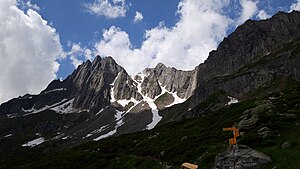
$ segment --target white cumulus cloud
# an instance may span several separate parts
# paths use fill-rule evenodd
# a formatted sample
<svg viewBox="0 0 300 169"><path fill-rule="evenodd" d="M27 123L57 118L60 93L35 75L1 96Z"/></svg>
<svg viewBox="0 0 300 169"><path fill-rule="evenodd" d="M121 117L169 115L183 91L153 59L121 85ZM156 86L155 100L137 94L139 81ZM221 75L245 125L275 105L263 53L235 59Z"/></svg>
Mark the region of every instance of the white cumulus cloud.
<svg viewBox="0 0 300 169"><path fill-rule="evenodd" d="M26 0L28 1L24 0L17 0L17 3L20 8L24 9L29 8L27 9L32 9L36 11L39 11L40 9L40 7L36 4L32 3L31 0Z"/></svg>
<svg viewBox="0 0 300 169"><path fill-rule="evenodd" d="M133 75L141 71L147 67L154 67L157 63L161 62L167 65L178 69L189 70L202 63L207 59L209 52L217 48L218 44L227 34L228 30L242 24L247 20L256 17L261 19L265 19L270 17L266 11L258 8L259 1L255 0L238 0L234 1L228 0L212 0L208 1L180 0L176 13L179 18L173 27L166 27L163 21L156 27L146 30L144 34L144 39L140 48L135 48L131 42L128 33L124 31L119 27L113 26L102 31L103 38L94 45L93 54L98 54L102 56L111 56L131 74ZM238 15L232 16L233 9ZM139 12L136 10L136 19Z"/></svg>
<svg viewBox="0 0 300 169"><path fill-rule="evenodd" d="M296 0L298 1L294 3L290 6L290 11L291 11L295 10L300 11L300 0Z"/></svg>
<svg viewBox="0 0 300 169"><path fill-rule="evenodd" d="M264 10L260 10L257 15L258 18L261 19L267 19L271 17L271 15L267 14L268 13Z"/></svg>
<svg viewBox="0 0 300 169"><path fill-rule="evenodd" d="M108 29L103 30L103 39L101 40L95 45L96 53L102 56L110 55L121 65L125 67L130 74L134 74L150 66L155 66L157 63L162 62L169 66L175 67L179 69L192 69L197 65L205 60L211 50L216 49L218 44L226 34L231 20L223 14L223 8L229 4L229 0L194 1L196 0L183 0L179 3L177 12L179 20L173 27L169 28L164 25L163 22L157 27L150 29L145 32L145 38L140 48L134 48L130 41L129 36L126 32L117 27L113 26Z"/></svg>
<svg viewBox="0 0 300 169"><path fill-rule="evenodd" d="M93 3L86 3L83 5L89 13L94 14L101 16L105 16L107 18L114 18L125 17L128 7L126 4L125 0L98 0Z"/></svg>
<svg viewBox="0 0 300 169"><path fill-rule="evenodd" d="M56 60L62 55L62 49L59 37L55 29L49 26L45 20L36 12L30 9L25 13L17 7L17 3L16 0L0 0L0 61L0 103L17 96L27 93L39 93L52 79L56 78L56 73L60 67Z"/></svg>
<svg viewBox="0 0 300 169"><path fill-rule="evenodd" d="M251 18L257 13L258 9L257 5L258 3L258 1L248 0L240 0L240 2L242 9L241 15L237 23L238 25L243 23L247 20Z"/></svg>
<svg viewBox="0 0 300 169"><path fill-rule="evenodd" d="M86 59L92 60L92 52L91 50L86 48L87 47L82 48L79 43L73 43L73 44L69 44L70 47L72 45L71 50L65 54L71 59L69 60L71 60L74 67L76 68L81 64L83 63L83 60L88 60ZM84 57L84 59L80 59L80 57Z"/></svg>
<svg viewBox="0 0 300 169"><path fill-rule="evenodd" d="M142 13L141 13L137 11L136 11L135 15L134 20L135 23L140 22L143 20L143 16Z"/></svg>

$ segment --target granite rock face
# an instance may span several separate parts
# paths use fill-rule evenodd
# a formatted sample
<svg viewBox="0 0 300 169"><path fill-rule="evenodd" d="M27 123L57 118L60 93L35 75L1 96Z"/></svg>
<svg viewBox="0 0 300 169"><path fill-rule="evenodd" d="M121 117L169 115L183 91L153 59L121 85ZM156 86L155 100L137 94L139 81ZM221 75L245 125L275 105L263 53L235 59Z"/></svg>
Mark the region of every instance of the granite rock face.
<svg viewBox="0 0 300 169"><path fill-rule="evenodd" d="M249 20L239 27L230 35L221 42L217 50L210 52L208 59L197 67L197 85L192 99L192 105L196 105L200 102L204 100L210 95L216 91L225 91L228 95L239 98L259 87L270 85L273 80L280 77L291 77L297 80L300 80L300 56L299 52L300 40L300 12L294 11L290 13L279 12L270 19L259 21L255 21Z"/></svg>
<svg viewBox="0 0 300 169"><path fill-rule="evenodd" d="M122 70L118 75L115 80L112 86L113 87L113 91L114 97L116 100L129 100L132 98L136 99L137 100L141 100L142 98L141 94L138 93L137 84L127 73L125 70Z"/></svg>
<svg viewBox="0 0 300 169"><path fill-rule="evenodd" d="M233 33L223 40L215 51L210 52L209 56L205 63L199 66L199 77L202 79L208 79L212 77L218 76L222 76L227 74L231 74L235 72L240 68L246 65L250 64L259 60L267 55L271 52L277 49L283 44L287 43L296 38L299 37L300 21L300 12L294 11L290 13L279 12L271 18L266 20L258 21L254 21L250 20L246 21L243 25L239 26Z"/></svg>
<svg viewBox="0 0 300 169"><path fill-rule="evenodd" d="M46 89L42 91L39 95L35 96L27 97L22 97L23 101L21 103L19 100L15 99L1 105L0 110L1 114L3 112L7 114L18 112L22 112L22 109L25 110L32 108L39 109L59 102L63 100L69 100L74 99L72 106L74 109L87 110L94 112L98 111L103 107L110 105L110 101L111 97L110 92L111 87L110 85L115 79L120 72L125 70L120 66L110 57L102 58L98 55L93 62L87 61L81 65L69 76L63 81L55 80L50 83Z"/></svg>
<svg viewBox="0 0 300 169"><path fill-rule="evenodd" d="M91 110L98 109L102 107L106 106L110 104L110 89L111 89L110 85L115 79L120 72L125 70L115 62L112 57L107 57L103 59L98 55L92 63L88 61L83 64L77 68L75 72L71 73L73 74L67 78L66 81L70 81L72 87L71 89L71 96L69 97L75 98L74 103L74 108L88 109Z"/></svg>
<svg viewBox="0 0 300 169"><path fill-rule="evenodd" d="M158 95L161 94L162 90L157 77L155 74L148 74L150 75L146 74L149 75L145 77L142 82L141 86L141 90L142 94L149 97L153 99Z"/></svg>
<svg viewBox="0 0 300 169"><path fill-rule="evenodd" d="M181 98L189 98L193 93L193 92L197 85L197 71L194 70L190 71L176 70L178 69L167 67L161 63L160 63L154 68L148 68L144 70L144 73L148 75L147 77L147 81L149 81L153 82L154 86L150 86L157 92L155 93L160 93L160 91L157 86L158 86L158 82L159 82L161 86L167 88L165 89L173 93L177 92L175 93ZM149 86L143 86L143 90L149 91L150 90ZM153 80L148 80L148 79L152 79Z"/></svg>

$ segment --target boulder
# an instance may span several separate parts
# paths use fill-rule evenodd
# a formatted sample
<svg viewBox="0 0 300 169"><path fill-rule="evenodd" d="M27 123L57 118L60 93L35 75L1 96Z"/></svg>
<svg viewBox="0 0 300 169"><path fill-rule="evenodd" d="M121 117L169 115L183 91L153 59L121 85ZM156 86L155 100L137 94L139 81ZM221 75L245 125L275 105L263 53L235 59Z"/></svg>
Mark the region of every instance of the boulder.
<svg viewBox="0 0 300 169"><path fill-rule="evenodd" d="M255 103L257 104L261 104L251 109L245 111L241 117L240 116L241 121L238 123L238 127L241 129L249 129L253 127L258 122L259 118L259 114L262 113L266 112L268 110L272 107L272 104L269 102L265 102L261 103Z"/></svg>
<svg viewBox="0 0 300 169"><path fill-rule="evenodd" d="M265 154L261 152L255 150L243 145L239 145L236 153L234 153L234 149L230 148L224 152L217 155L215 159L215 169L260 169L272 162L271 158Z"/></svg>
<svg viewBox="0 0 300 169"><path fill-rule="evenodd" d="M284 149L291 147L291 144L288 142L283 142L281 146L283 150Z"/></svg>
<svg viewBox="0 0 300 169"><path fill-rule="evenodd" d="M258 134L263 136L264 137L270 136L268 135L272 132L271 131L268 127L262 127L262 128L258 130Z"/></svg>

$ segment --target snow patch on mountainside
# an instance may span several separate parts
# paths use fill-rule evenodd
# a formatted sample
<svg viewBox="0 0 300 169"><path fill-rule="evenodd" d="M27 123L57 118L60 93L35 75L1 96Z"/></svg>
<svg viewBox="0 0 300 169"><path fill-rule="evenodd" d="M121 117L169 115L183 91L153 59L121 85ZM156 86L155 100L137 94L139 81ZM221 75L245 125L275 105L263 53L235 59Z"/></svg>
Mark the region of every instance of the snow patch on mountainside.
<svg viewBox="0 0 300 169"><path fill-rule="evenodd" d="M139 93L142 95L143 99L142 101L143 101L147 102L151 109L152 113L152 122L147 125L146 128L147 129L149 130L154 128L162 118L159 114L158 111L156 104L154 103L155 99L159 97L162 93L154 99L150 99L152 98L146 96L142 94L142 86L141 88L142 83L144 80L144 78L148 75L142 74L144 73L140 73L136 76L138 76L142 79L139 81L135 81L138 85L137 84L138 92Z"/></svg>
<svg viewBox="0 0 300 169"><path fill-rule="evenodd" d="M26 111L23 107L22 110L23 112L27 113L31 113L37 110L33 107L35 107L35 105L30 109L26 109Z"/></svg>
<svg viewBox="0 0 300 169"><path fill-rule="evenodd" d="M43 94L45 94L53 92L62 91L66 91L68 89L64 88L57 88L59 89L55 89L44 92Z"/></svg>
<svg viewBox="0 0 300 169"><path fill-rule="evenodd" d="M8 134L0 138L1 139L9 137L13 136L11 135L13 134Z"/></svg>
<svg viewBox="0 0 300 169"><path fill-rule="evenodd" d="M61 138L66 135L64 134L66 133L62 133L58 132L55 134L58 134L51 139L52 140L56 140Z"/></svg>
<svg viewBox="0 0 300 169"><path fill-rule="evenodd" d="M41 144L46 140L42 137L38 138L37 138L22 145L22 147L30 147L31 148Z"/></svg>
<svg viewBox="0 0 300 169"><path fill-rule="evenodd" d="M159 84L161 88L162 92L153 99L142 93L142 83L144 80L148 75L144 73L139 73L136 75L137 79L131 77L132 79L135 83L138 90L137 92L143 97L143 99L139 101L134 98L132 98L128 100L125 99L121 100L116 100L115 96L114 95L114 86L115 82L119 75L119 73L111 85L111 103L116 102L122 106L123 108L131 102L135 104L129 108L130 109L125 112L123 112L123 116L124 116L140 103L144 101L148 104L151 109L152 115L152 120L146 127L147 130L153 129L160 121L163 117L159 115L157 105L155 104L155 100L159 98L162 94L168 93L172 95L174 99L173 103L170 104L165 107L169 107L183 102L187 100L185 99L180 98L177 94L177 92L171 92L166 89L165 85L164 88L160 82ZM96 140L97 140L113 135L116 131L116 129L112 131L95 139ZM122 118L117 122L119 123L123 123ZM123 124L117 124L117 126L120 125L120 126Z"/></svg>
<svg viewBox="0 0 300 169"><path fill-rule="evenodd" d="M186 99L184 99L180 98L177 94L177 92L171 92L166 89L166 86L162 86L162 85L159 81L160 88L161 86L162 91L160 95L156 96L154 100L158 99L160 96L166 93L171 94L174 99L173 103L170 104L164 107L170 107L174 105L182 103L186 101Z"/></svg>
<svg viewBox="0 0 300 169"><path fill-rule="evenodd" d="M131 102L133 102L135 105L139 103L140 101L137 100L133 98L129 99L131 100L122 99L124 100L117 100L117 104L118 102L121 106L122 104L122 107L124 107L130 103Z"/></svg>
<svg viewBox="0 0 300 169"><path fill-rule="evenodd" d="M234 104L239 102L238 99L228 96L228 98L231 100L225 105L229 105Z"/></svg>
<svg viewBox="0 0 300 169"><path fill-rule="evenodd" d="M95 114L95 116L96 116L103 112L104 111L103 107L100 111Z"/></svg>
<svg viewBox="0 0 300 169"><path fill-rule="evenodd" d="M174 99L173 103L170 104L164 107L170 107L174 105L182 103L186 101L186 99L184 99L180 98L177 94L177 92L169 92L168 90L168 93L172 95Z"/></svg>
<svg viewBox="0 0 300 169"><path fill-rule="evenodd" d="M58 106L52 108L50 109L60 114L64 114L72 112L74 109L73 110L73 105L74 99L72 99Z"/></svg>
<svg viewBox="0 0 300 169"><path fill-rule="evenodd" d="M26 116L39 113L49 109L54 111L59 114L71 113L75 112L76 109L73 108L73 105L74 99L69 100L65 99L63 99L63 100L57 103L51 105L47 105L44 107L39 109L35 109L35 105L31 108L26 110L22 108L22 111L26 113L22 116ZM90 111L88 110L80 110L83 111Z"/></svg>
<svg viewBox="0 0 300 169"><path fill-rule="evenodd" d="M18 117L16 116L19 114L16 113L12 113L14 114L7 114L7 117L11 119L12 118Z"/></svg>
<svg viewBox="0 0 300 169"><path fill-rule="evenodd" d="M114 130L113 130L109 132L94 139L92 140L96 141L100 140L104 138L106 138L115 134L116 133L118 128L124 124L123 118L126 113L122 112L117 110L116 114L115 115L116 120L115 121L117 122L115 127Z"/></svg>
<svg viewBox="0 0 300 169"><path fill-rule="evenodd" d="M62 140L66 140L66 139L70 138L70 136L66 136L62 138Z"/></svg>
<svg viewBox="0 0 300 169"><path fill-rule="evenodd" d="M159 114L158 111L157 107L154 102L154 100L150 101L149 99L148 103L152 111L152 122L146 126L146 129L149 130L153 129L158 123L162 118Z"/></svg>
<svg viewBox="0 0 300 169"><path fill-rule="evenodd" d="M52 108L65 102L67 99L63 99L63 100L59 102L49 106L47 104L45 107L38 109L33 108L36 106L34 105L31 109L25 110L22 108L22 110L27 114L22 115L25 116L39 113L48 109Z"/></svg>
<svg viewBox="0 0 300 169"><path fill-rule="evenodd" d="M117 130L115 129L109 132L94 139L93 138L94 141L98 141L105 138L109 137L116 133Z"/></svg>
<svg viewBox="0 0 300 169"><path fill-rule="evenodd" d="M115 82L120 74L120 71L116 77L115 77L114 81L110 84L111 88L110 95L111 95L111 99L110 102L112 103L116 101L115 97L114 96L114 86Z"/></svg>
<svg viewBox="0 0 300 169"><path fill-rule="evenodd" d="M83 139L91 137L93 134L88 134L84 137L83 138Z"/></svg>
<svg viewBox="0 0 300 169"><path fill-rule="evenodd" d="M90 134L100 133L106 129L107 129L109 125L105 125L103 126L99 129L92 131Z"/></svg>

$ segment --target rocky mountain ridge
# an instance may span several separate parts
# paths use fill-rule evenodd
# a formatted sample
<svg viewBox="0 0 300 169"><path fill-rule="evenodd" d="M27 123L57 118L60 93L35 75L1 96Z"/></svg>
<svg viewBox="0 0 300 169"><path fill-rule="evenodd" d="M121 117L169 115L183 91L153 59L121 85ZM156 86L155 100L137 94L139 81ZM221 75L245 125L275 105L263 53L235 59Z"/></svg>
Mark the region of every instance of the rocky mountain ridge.
<svg viewBox="0 0 300 169"><path fill-rule="evenodd" d="M95 139L104 138L118 133L122 134L141 130L154 128L162 118L157 111L183 102L192 95L193 86L189 84L196 84L195 71L183 71L173 68L169 68L160 63L154 68L148 68L135 76L129 76L125 69L117 64L112 57L108 57L102 58L98 55L93 62L88 60L81 65L69 76L64 81L56 80L52 81L39 95L32 95L26 94L25 96L13 99L1 105L0 110L1 118L21 118L25 116L29 116L48 111L53 111L59 114L68 114L72 113L87 114L88 116L86 120L95 122L85 123L80 127L87 128L91 124L91 129L84 129L76 138L86 138L88 136Z"/></svg>
<svg viewBox="0 0 300 169"><path fill-rule="evenodd" d="M299 18L300 14L298 11L292 11L291 13L279 12L269 19L258 21L249 20L240 26L231 34L221 42L217 49L210 52L209 56L206 61L202 64L200 64L198 70L199 78L203 80L213 78L217 76L224 76L235 73L241 68L245 66L260 60L261 59L282 46L282 45L292 41L300 36L299 30L300 26L300 22Z"/></svg>
<svg viewBox="0 0 300 169"><path fill-rule="evenodd" d="M179 113L173 113L177 108L170 109L165 111L164 116L170 121L183 119L189 117L194 117L201 116L209 111L207 110L195 108L210 96L217 92L223 92L225 97L219 98L222 101L226 100L226 97L244 99L246 95L264 86L270 86L277 79L283 77L292 77L293 79L300 80L300 60L299 56L300 34L300 12L294 11L290 13L279 12L270 19L259 21L255 21L249 20L239 27L220 44L217 50L211 52L207 60L203 63L196 67L197 75L197 86L192 95L185 104L185 109ZM221 104L210 108L211 110L215 110L225 105Z"/></svg>
<svg viewBox="0 0 300 169"><path fill-rule="evenodd" d="M47 88L38 95L25 95L2 104L0 108L0 119L16 125L10 125L2 130L3 136L10 135L20 135L21 139L15 144L20 146L31 140L35 140L37 136L43 137L45 141L56 140L66 140L70 143L79 142L83 140L98 140L108 137L150 129L158 125L194 117L203 117L213 112L237 102L247 99L248 95L260 88L273 85L278 78L287 77L300 81L300 59L299 54L300 50L300 13L295 11L291 13L279 13L270 19L263 21L248 21L243 25L239 26L236 31L223 40L216 51L212 51L205 63L201 64L191 71L183 71L167 67L160 63L154 68L148 68L135 76L131 76L110 57L102 58L98 55L93 62L87 61L82 64L69 76L63 81L55 80L50 83ZM213 97L217 103L206 102Z"/></svg>

